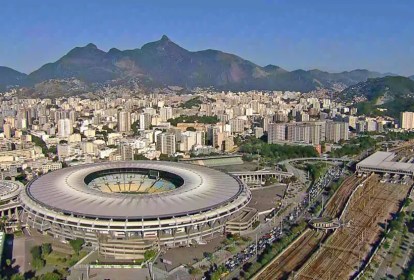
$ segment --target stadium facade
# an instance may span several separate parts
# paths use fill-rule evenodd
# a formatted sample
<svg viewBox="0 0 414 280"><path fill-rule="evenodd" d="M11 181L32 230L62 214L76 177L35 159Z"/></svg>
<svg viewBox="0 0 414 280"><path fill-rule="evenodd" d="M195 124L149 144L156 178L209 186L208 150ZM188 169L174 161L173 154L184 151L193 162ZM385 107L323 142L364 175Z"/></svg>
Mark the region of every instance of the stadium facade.
<svg viewBox="0 0 414 280"><path fill-rule="evenodd" d="M189 164L154 161L134 161L132 162L117 162L82 165L66 168L49 173L29 183L20 196L20 201L23 208L23 221L32 228L66 242L71 239L81 238L98 249L100 253L106 256L122 259L133 259L141 257L145 251L151 248L164 246L173 247L203 242L207 238L226 231L226 222L239 216L240 212L251 199L251 192L240 180L225 173L205 167Z"/></svg>
<svg viewBox="0 0 414 280"><path fill-rule="evenodd" d="M4 227L6 231L18 229L19 225L19 212L21 209L21 205L19 201L19 195L25 186L21 182L5 180L0 180L0 217L2 220L1 222Z"/></svg>

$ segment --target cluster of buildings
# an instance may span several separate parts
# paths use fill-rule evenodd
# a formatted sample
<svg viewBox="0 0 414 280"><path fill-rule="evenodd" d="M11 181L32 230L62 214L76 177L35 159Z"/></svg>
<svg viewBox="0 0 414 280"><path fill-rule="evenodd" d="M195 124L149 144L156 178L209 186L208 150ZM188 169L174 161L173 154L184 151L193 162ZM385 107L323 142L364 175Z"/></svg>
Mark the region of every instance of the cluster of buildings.
<svg viewBox="0 0 414 280"><path fill-rule="evenodd" d="M242 92L218 92L197 88L193 94L178 94L171 90L161 93L135 93L125 89L110 89L93 99L76 97L50 99L46 98L31 98L21 99L8 95L0 96L0 165L3 178L18 174L20 170L28 170L33 173L42 173L60 168L66 164L73 165L104 160L131 160L135 158L145 158L152 159L164 156L172 157L177 156L185 157L216 153L234 152L238 137L254 136L258 138L267 135L268 143L292 143L317 146L323 143L337 143L348 140L352 133L371 131L382 131L385 125L394 126L394 120L387 118L373 118L357 116L356 108L349 105L337 102L325 95L317 97L296 92L262 92L258 91ZM408 113L403 114L402 128L408 128L414 124Z"/></svg>

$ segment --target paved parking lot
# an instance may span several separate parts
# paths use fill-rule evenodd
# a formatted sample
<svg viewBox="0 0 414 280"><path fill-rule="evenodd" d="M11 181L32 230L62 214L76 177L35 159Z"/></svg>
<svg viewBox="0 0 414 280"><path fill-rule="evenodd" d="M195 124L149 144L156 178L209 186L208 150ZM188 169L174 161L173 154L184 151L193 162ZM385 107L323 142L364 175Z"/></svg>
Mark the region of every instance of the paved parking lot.
<svg viewBox="0 0 414 280"><path fill-rule="evenodd" d="M125 280L150 279L150 275L149 274L148 269L121 269L109 268L107 269L102 268L98 269L91 269L90 271L89 278L92 280L106 280L104 279L113 280Z"/></svg>
<svg viewBox="0 0 414 280"><path fill-rule="evenodd" d="M267 187L252 189L252 199L248 205L248 207L252 207L256 209L260 212L274 208L278 202L282 200L282 198L287 186L285 185L276 185L278 186Z"/></svg>
<svg viewBox="0 0 414 280"><path fill-rule="evenodd" d="M30 254L30 250L35 244L34 240L33 239L29 237L29 238L22 236L24 237L20 237L14 238L13 243L12 253L13 267L18 267L18 272L23 273L31 270L30 262L31 260Z"/></svg>
<svg viewBox="0 0 414 280"><path fill-rule="evenodd" d="M158 268L169 271L182 264L192 264L204 258L204 253L207 252L211 253L216 251L218 247L222 246L221 242L226 238L223 236L219 236L210 241L204 245L196 245L188 247L184 247L171 249L166 251L165 253L161 253L156 264ZM165 259L171 261L172 265L161 263L160 259Z"/></svg>

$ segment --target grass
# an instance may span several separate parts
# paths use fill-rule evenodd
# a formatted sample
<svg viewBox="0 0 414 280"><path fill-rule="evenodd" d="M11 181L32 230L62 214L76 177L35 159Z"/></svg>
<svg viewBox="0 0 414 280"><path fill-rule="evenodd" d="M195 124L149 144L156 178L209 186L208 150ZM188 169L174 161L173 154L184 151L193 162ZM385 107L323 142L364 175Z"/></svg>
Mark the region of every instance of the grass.
<svg viewBox="0 0 414 280"><path fill-rule="evenodd" d="M19 237L23 236L23 232L20 230L16 231L15 230L14 235L15 237Z"/></svg>
<svg viewBox="0 0 414 280"><path fill-rule="evenodd" d="M63 267L64 266L68 266L68 259L69 261L71 257L70 255L54 251L49 254L50 255L45 256L46 264L48 265L55 266L59 266Z"/></svg>
<svg viewBox="0 0 414 280"><path fill-rule="evenodd" d="M53 251L48 255L46 257L45 255L46 265L55 266L61 268L67 268L74 265L75 264L81 259L87 255L87 251L81 251L78 256L77 254L70 255L59 252Z"/></svg>

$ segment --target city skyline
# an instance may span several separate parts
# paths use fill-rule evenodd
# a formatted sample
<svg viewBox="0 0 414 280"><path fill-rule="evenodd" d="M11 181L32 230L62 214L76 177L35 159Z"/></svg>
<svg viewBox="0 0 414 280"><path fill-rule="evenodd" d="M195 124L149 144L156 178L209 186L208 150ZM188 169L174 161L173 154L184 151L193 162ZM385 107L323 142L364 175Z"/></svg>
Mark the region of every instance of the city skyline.
<svg viewBox="0 0 414 280"><path fill-rule="evenodd" d="M214 2L193 4L184 0L175 5L162 1L155 3L140 3L140 5L127 1L117 5L110 1L91 1L80 7L80 2L56 3L45 1L37 5L24 1L19 2L2 4L3 19L7 18L7 23L1 25L0 33L7 42L0 45L0 64L28 74L46 63L55 61L74 47L86 45L91 42L107 52L110 48L129 49L140 48L145 42L158 40L164 33L178 44L192 51L202 50L211 48L235 54L260 65L273 64L289 70L300 69L318 69L331 72L338 72L361 68L384 73L392 73L409 76L414 74L413 66L413 39L410 35L413 23L408 19L412 4L407 2L390 5L384 1L367 1L363 4L352 1L345 4L322 1L316 3L277 1L271 3L263 2L252 4L232 1L225 3Z"/></svg>

